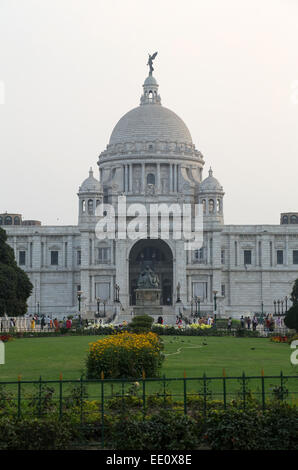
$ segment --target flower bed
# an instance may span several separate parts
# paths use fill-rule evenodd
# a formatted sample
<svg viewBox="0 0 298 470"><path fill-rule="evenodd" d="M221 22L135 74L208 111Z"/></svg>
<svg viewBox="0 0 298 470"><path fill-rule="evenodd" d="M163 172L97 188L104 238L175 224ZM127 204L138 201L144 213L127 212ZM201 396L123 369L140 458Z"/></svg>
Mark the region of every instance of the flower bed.
<svg viewBox="0 0 298 470"><path fill-rule="evenodd" d="M157 376L164 357L162 353L163 345L157 334L151 332L143 334L139 334L123 332L99 340L90 344L90 348L87 360L87 376L92 379L107 378L138 378L145 374L146 376L153 377Z"/></svg>
<svg viewBox="0 0 298 470"><path fill-rule="evenodd" d="M0 341L5 342L3 343L13 340L13 336L9 334L5 334L0 336Z"/></svg>
<svg viewBox="0 0 298 470"><path fill-rule="evenodd" d="M270 341L277 343L288 343L288 339L290 339L286 336L278 335L274 336L273 335L270 339Z"/></svg>

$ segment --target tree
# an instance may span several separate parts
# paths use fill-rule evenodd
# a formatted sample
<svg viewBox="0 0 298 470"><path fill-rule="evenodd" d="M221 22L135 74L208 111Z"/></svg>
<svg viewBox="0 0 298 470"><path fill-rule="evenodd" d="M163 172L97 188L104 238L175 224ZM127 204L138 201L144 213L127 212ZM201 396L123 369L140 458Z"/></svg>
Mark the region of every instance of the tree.
<svg viewBox="0 0 298 470"><path fill-rule="evenodd" d="M27 310L27 299L31 294L33 287L26 273L20 268L18 266L15 260L13 249L7 244L7 233L0 227L0 316L4 316L6 314L10 316L17 316L24 315Z"/></svg>
<svg viewBox="0 0 298 470"><path fill-rule="evenodd" d="M298 305L298 279L295 280L291 295L291 300L293 304L293 306Z"/></svg>
<svg viewBox="0 0 298 470"><path fill-rule="evenodd" d="M297 279L294 284L293 289L291 295L291 300L293 304L291 308L286 312L286 315L284 321L285 325L289 328L298 331L298 279Z"/></svg>

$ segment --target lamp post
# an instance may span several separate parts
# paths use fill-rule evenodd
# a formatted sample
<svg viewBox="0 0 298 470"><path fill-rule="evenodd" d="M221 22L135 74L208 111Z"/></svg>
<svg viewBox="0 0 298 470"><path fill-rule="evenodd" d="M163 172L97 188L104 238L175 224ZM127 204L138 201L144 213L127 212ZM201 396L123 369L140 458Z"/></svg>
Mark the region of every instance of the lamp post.
<svg viewBox="0 0 298 470"><path fill-rule="evenodd" d="M97 297L96 302L97 300L97 315L99 318L100 314L100 301L101 301L100 297Z"/></svg>
<svg viewBox="0 0 298 470"><path fill-rule="evenodd" d="M281 301L278 299L277 303L278 307L278 315L280 315L280 305Z"/></svg>
<svg viewBox="0 0 298 470"><path fill-rule="evenodd" d="M195 317L199 316L198 315L198 300L197 302L198 297L196 295L194 299L195 305Z"/></svg>
<svg viewBox="0 0 298 470"><path fill-rule="evenodd" d="M276 305L277 303L275 299L273 303L274 303L274 315L276 315Z"/></svg>
<svg viewBox="0 0 298 470"><path fill-rule="evenodd" d="M219 292L215 290L213 291L214 297L214 310L216 313L217 307L217 292Z"/></svg>
<svg viewBox="0 0 298 470"><path fill-rule="evenodd" d="M177 298L176 302L179 303L181 302L180 295L180 291L181 287L180 282L178 282L177 287Z"/></svg>
<svg viewBox="0 0 298 470"><path fill-rule="evenodd" d="M79 308L79 313L81 310L81 297L83 292L79 290L77 293L78 304Z"/></svg>
<svg viewBox="0 0 298 470"><path fill-rule="evenodd" d="M263 318L264 312L264 303L262 300L261 305L261 312Z"/></svg>
<svg viewBox="0 0 298 470"><path fill-rule="evenodd" d="M115 287L115 302L119 302L119 294L120 288L118 284L116 282Z"/></svg>
<svg viewBox="0 0 298 470"><path fill-rule="evenodd" d="M106 306L107 300L103 300L104 310L103 315L105 318L106 314Z"/></svg>
<svg viewBox="0 0 298 470"><path fill-rule="evenodd" d="M38 317L40 313L40 304L41 303L37 302L37 313Z"/></svg>
<svg viewBox="0 0 298 470"><path fill-rule="evenodd" d="M193 316L193 303L194 303L193 299L191 299L191 316Z"/></svg>
<svg viewBox="0 0 298 470"><path fill-rule="evenodd" d="M198 309L198 316L201 317L200 306L200 300L201 300L199 296L197 297Z"/></svg>
<svg viewBox="0 0 298 470"><path fill-rule="evenodd" d="M287 311L287 306L288 298L286 295L285 300L285 314Z"/></svg>

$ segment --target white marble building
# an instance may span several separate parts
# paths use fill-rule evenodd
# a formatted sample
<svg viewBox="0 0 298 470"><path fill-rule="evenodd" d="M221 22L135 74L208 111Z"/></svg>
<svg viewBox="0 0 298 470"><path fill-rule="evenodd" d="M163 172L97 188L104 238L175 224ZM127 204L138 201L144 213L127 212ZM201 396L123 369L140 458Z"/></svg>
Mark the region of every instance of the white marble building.
<svg viewBox="0 0 298 470"><path fill-rule="evenodd" d="M161 302L165 317L181 312L187 315L196 308L193 299L200 297L200 312L214 312L214 290L216 294L217 314L238 317L242 314L265 311L273 313L273 301L289 297L293 282L298 276L298 214L281 214L281 225L224 225L223 189L210 168L208 177L203 179L204 157L196 148L189 131L183 121L173 112L162 106L156 79L150 74L144 82L140 105L123 116L112 131L109 143L98 159L99 177L95 178L91 169L78 191L78 224L74 226L15 225L12 220L6 224L4 215L0 216L0 222L7 231L9 243L13 247L17 261L28 274L35 288L29 301L29 313L41 313L53 315L74 313L78 311L78 291L81 292L81 312L92 317L98 308L98 297L101 315L104 309L108 315L118 310L121 315L129 315L135 303L136 280L142 264L151 264L159 275L161 283ZM183 240L167 240L146 238L138 241L126 240L98 240L95 234L95 226L99 218L95 214L96 207L103 201L116 206L118 195L126 195L127 204L142 203L147 206L151 203L201 203L204 207L204 243L201 250L185 251ZM114 290L116 282L119 286L121 306L115 301ZM176 303L178 282L180 286L180 302Z"/></svg>

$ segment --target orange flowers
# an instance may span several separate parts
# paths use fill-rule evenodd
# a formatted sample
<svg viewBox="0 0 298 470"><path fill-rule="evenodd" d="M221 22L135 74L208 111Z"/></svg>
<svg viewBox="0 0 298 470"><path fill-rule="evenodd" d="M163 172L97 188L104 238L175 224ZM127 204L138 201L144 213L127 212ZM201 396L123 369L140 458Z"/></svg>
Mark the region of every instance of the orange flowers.
<svg viewBox="0 0 298 470"><path fill-rule="evenodd" d="M160 365L163 359L162 351L163 345L158 335L152 332L140 334L125 332L114 335L104 338L90 344L89 355L87 361L88 377L93 378L100 378L104 371L104 378L111 377L115 378L120 377L141 377L143 369L147 376L155 376Z"/></svg>

